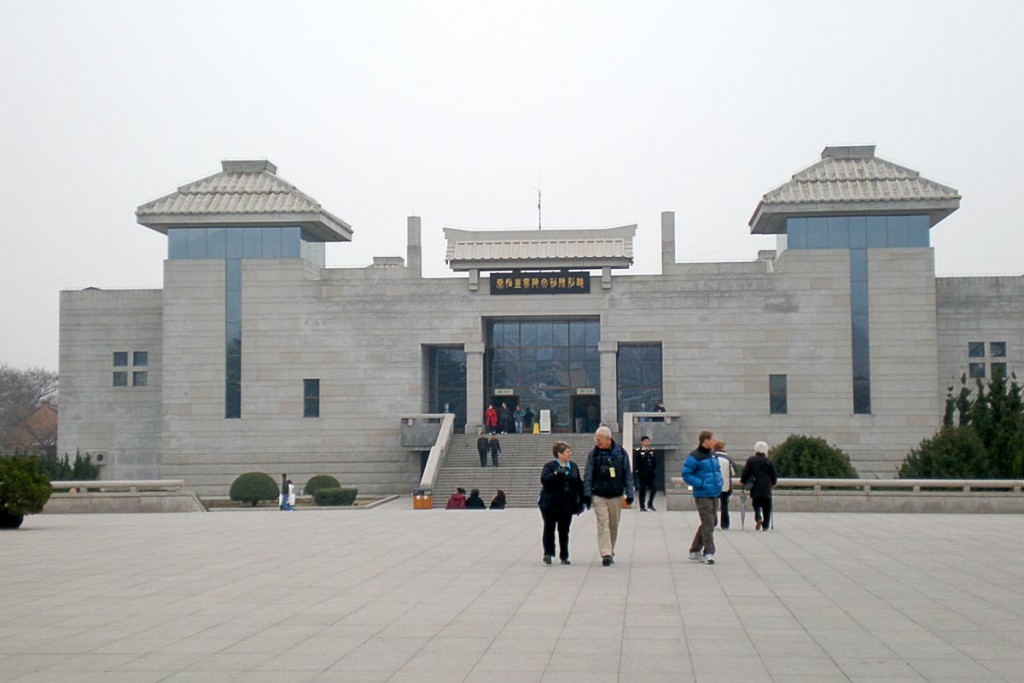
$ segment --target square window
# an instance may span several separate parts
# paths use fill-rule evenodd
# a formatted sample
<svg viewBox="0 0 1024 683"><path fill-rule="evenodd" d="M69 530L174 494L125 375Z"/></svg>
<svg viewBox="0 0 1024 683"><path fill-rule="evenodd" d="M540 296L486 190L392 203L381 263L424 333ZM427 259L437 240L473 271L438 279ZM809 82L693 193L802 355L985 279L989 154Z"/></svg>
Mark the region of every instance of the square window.
<svg viewBox="0 0 1024 683"><path fill-rule="evenodd" d="M122 387L127 386L127 372L121 371L113 372L112 386L117 387Z"/></svg>
<svg viewBox="0 0 1024 683"><path fill-rule="evenodd" d="M985 363L969 363L969 377L976 379L984 379L986 375L985 374Z"/></svg>
<svg viewBox="0 0 1024 683"><path fill-rule="evenodd" d="M968 354L970 358L983 358L985 354L985 346L984 342L978 341L971 341L968 345Z"/></svg>
<svg viewBox="0 0 1024 683"><path fill-rule="evenodd" d="M148 352L144 351L135 351L133 354L133 366L148 366Z"/></svg>
<svg viewBox="0 0 1024 683"><path fill-rule="evenodd" d="M128 365L128 352L124 351L119 352L113 352L113 366L118 367L124 367Z"/></svg>
<svg viewBox="0 0 1024 683"><path fill-rule="evenodd" d="M992 378L1006 379L1008 370L1007 367L1007 363L1003 362L991 363L990 368Z"/></svg>
<svg viewBox="0 0 1024 683"><path fill-rule="evenodd" d="M133 372L132 383L133 386L148 386L148 372L144 371L136 371L138 372Z"/></svg>
<svg viewBox="0 0 1024 683"><path fill-rule="evenodd" d="M1003 358L1006 357L1006 342L990 342L989 346L990 350L990 356L993 357Z"/></svg>

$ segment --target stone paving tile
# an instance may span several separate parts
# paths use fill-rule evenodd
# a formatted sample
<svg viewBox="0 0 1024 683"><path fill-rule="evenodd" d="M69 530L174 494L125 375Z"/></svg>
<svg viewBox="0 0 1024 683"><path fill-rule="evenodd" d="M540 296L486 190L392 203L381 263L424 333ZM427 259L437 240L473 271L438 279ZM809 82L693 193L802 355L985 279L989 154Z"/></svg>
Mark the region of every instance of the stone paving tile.
<svg viewBox="0 0 1024 683"><path fill-rule="evenodd" d="M1 534L0 682L95 681L389 682L475 681L519 683L577 681L769 682L1019 681L1024 667L1024 546L1006 541L1018 537L1019 517L943 515L864 515L788 513L770 535L735 529L716 536L718 563L713 567L687 562L685 549L698 521L693 513L624 514L614 566L600 567L592 514L573 521L571 567L540 563L540 520L535 510L508 510L502 515L412 511L408 499L370 511L283 515L270 511L181 515L30 516L23 530ZM278 557L273 547L316 548L315 553Z"/></svg>

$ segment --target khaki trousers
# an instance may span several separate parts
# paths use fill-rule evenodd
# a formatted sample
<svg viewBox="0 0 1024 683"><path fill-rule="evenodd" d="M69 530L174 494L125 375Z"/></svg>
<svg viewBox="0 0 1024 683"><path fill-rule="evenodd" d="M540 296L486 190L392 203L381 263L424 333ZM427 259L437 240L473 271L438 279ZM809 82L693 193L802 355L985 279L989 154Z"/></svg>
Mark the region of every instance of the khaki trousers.
<svg viewBox="0 0 1024 683"><path fill-rule="evenodd" d="M605 557L614 555L614 550L622 505L622 497L607 498L594 495L592 499L592 506L595 514L597 525L598 544L600 555Z"/></svg>

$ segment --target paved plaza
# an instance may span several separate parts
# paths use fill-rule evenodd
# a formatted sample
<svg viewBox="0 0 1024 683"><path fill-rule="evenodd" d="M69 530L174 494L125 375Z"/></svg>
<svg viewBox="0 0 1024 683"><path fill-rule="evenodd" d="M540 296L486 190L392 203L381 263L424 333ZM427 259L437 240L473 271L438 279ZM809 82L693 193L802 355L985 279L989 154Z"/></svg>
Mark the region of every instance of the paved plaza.
<svg viewBox="0 0 1024 683"><path fill-rule="evenodd" d="M693 512L625 512L614 566L603 569L597 555L593 513L586 513L573 524L572 566L543 566L538 511L413 511L408 497L372 510L237 511L188 514L31 516L20 531L0 533L0 681L154 681L339 682L343 681L502 682L634 681L639 682L1019 681L1024 680L1024 553L1019 516L790 513L779 515L775 531L764 533L738 529L717 533L718 563L714 567L689 562L685 555L697 521Z"/></svg>

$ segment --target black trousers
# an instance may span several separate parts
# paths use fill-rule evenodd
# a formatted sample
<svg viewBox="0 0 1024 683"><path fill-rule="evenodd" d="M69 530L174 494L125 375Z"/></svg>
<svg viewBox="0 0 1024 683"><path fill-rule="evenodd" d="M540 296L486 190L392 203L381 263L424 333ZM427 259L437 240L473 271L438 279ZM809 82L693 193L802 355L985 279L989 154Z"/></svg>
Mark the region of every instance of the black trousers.
<svg viewBox="0 0 1024 683"><path fill-rule="evenodd" d="M720 513L720 527L723 529L730 529L730 516L728 506L732 491L723 491L720 495L721 510Z"/></svg>
<svg viewBox="0 0 1024 683"><path fill-rule="evenodd" d="M762 530L768 530L770 526L772 510L772 496L752 496L752 503L755 515L755 521L763 521Z"/></svg>
<svg viewBox="0 0 1024 683"><path fill-rule="evenodd" d="M637 478L637 490L638 500L642 509L646 509L646 507L653 506L654 499L656 494L656 483L652 480L648 482L643 477Z"/></svg>
<svg viewBox="0 0 1024 683"><path fill-rule="evenodd" d="M572 518L572 512L563 509L557 510L541 511L544 524L542 538L544 552L545 556L555 556L555 532L557 527L560 559L569 559L569 535Z"/></svg>
<svg viewBox="0 0 1024 683"><path fill-rule="evenodd" d="M486 467L488 451L486 449L482 451L478 451L480 458L480 467Z"/></svg>

